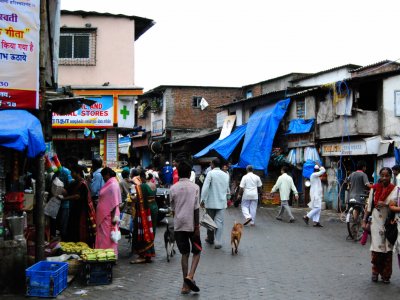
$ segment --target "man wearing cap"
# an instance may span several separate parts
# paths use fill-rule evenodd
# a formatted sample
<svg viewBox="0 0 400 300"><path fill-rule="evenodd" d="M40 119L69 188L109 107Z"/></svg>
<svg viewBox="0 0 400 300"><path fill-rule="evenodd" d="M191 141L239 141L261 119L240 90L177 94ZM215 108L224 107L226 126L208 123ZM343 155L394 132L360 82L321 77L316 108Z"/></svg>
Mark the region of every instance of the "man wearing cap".
<svg viewBox="0 0 400 300"><path fill-rule="evenodd" d="M308 226L309 220L311 217L314 223L313 227L323 227L319 222L321 210L322 202L322 197L323 193L321 181L320 176L325 173L325 168L316 163L314 167L314 171L310 177L310 197L311 201L307 204L312 210L306 215L302 217L304 221Z"/></svg>

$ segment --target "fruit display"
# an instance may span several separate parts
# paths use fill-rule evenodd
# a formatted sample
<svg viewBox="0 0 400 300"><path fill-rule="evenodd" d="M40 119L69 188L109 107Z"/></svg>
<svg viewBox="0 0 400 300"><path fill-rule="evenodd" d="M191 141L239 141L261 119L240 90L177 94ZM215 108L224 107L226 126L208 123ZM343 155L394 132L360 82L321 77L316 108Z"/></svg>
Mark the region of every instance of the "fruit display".
<svg viewBox="0 0 400 300"><path fill-rule="evenodd" d="M116 261L116 257L115 253L113 249L84 249L86 250L82 251L81 257L84 261L91 262L101 262Z"/></svg>
<svg viewBox="0 0 400 300"><path fill-rule="evenodd" d="M90 248L87 244L83 242L76 242L78 243L71 242L60 242L61 249L64 253L69 254L80 254L85 250L91 249Z"/></svg>

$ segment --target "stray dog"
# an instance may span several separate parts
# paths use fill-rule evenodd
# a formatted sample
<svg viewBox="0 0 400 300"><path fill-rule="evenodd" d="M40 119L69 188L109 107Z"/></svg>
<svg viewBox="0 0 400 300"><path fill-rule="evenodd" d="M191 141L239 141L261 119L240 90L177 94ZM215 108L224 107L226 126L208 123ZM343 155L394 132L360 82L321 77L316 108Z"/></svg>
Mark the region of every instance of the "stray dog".
<svg viewBox="0 0 400 300"><path fill-rule="evenodd" d="M238 254L238 249L242 234L243 226L244 225L240 223L236 223L236 221L235 220L231 233L231 241L232 251L232 255L237 254Z"/></svg>
<svg viewBox="0 0 400 300"><path fill-rule="evenodd" d="M166 230L164 233L164 239L165 247L167 255L167 261L170 262L170 257L173 257L174 254L176 254L176 252L174 248L175 244L174 230L174 226L173 222L168 222L168 219L166 222Z"/></svg>

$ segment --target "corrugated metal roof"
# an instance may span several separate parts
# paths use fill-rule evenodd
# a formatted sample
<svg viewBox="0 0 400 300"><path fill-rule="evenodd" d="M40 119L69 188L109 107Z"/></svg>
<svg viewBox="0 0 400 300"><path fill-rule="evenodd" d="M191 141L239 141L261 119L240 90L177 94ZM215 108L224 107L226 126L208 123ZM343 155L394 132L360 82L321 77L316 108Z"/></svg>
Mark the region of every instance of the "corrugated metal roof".
<svg viewBox="0 0 400 300"><path fill-rule="evenodd" d="M348 65L344 65L337 67L336 67L318 72L313 74L302 77L291 81L292 82L297 82L306 79L310 78L315 77L322 74L327 73L341 69L346 68L354 69L362 67L363 66L352 64L346 64Z"/></svg>
<svg viewBox="0 0 400 300"><path fill-rule="evenodd" d="M94 11L87 11L79 10L75 11L65 10L61 10L61 15L71 15L84 16L82 17L89 16L102 16L106 17L125 18L136 21L135 22L135 41L150 28L156 24L153 20L141 17L130 15L119 14L103 13L98 12Z"/></svg>
<svg viewBox="0 0 400 300"><path fill-rule="evenodd" d="M364 66L361 67L356 69L350 70L350 73L362 71L362 70L377 66L389 63L390 62L392 61L387 60L383 60L385 61L382 61L368 65Z"/></svg>

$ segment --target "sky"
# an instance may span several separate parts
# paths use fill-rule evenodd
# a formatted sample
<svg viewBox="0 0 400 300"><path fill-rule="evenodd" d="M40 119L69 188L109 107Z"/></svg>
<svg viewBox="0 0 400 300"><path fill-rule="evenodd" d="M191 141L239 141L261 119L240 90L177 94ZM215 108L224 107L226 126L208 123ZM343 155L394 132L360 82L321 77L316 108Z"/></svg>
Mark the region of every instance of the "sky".
<svg viewBox="0 0 400 300"><path fill-rule="evenodd" d="M141 36L135 43L135 85L143 87L145 91L163 85L225 86L238 87L259 82L293 72L312 73L351 63L364 66L388 59L394 61L400 59L399 17L400 1L394 0L250 0L204 0L200 1L186 0L61 0L61 9L119 13L153 19L157 23Z"/></svg>

